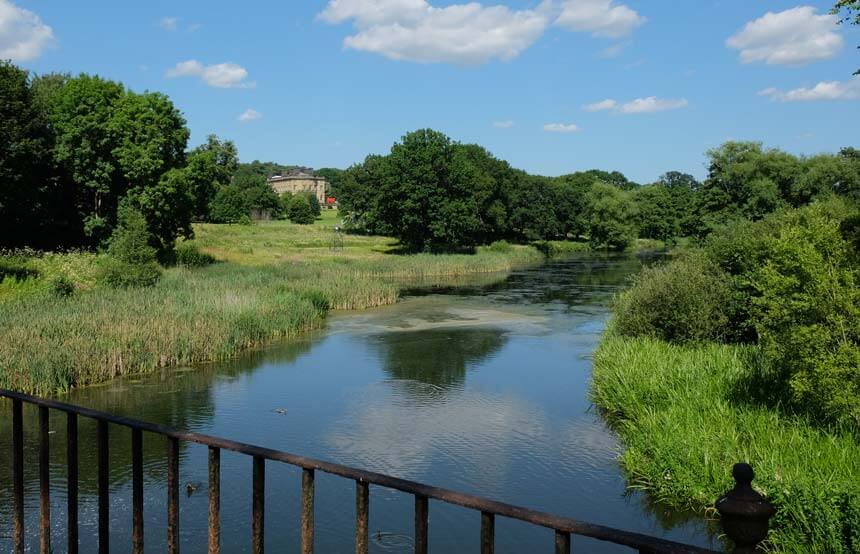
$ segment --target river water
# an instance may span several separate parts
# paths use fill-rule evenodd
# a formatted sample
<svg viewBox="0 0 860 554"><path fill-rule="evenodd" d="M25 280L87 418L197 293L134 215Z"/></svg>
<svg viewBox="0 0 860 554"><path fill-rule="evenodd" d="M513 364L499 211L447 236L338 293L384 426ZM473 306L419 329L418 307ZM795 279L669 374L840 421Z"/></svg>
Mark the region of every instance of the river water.
<svg viewBox="0 0 860 554"><path fill-rule="evenodd" d="M102 386L76 390L63 400L119 414L346 464L602 524L715 548L703 522L670 512L629 491L617 459L619 444L588 400L592 355L608 317L608 301L644 263L634 256L582 256L450 288L415 288L393 307L332 314L324 331L244 355L232 363L166 371L148 377L120 379ZM266 548L271 552L298 552L300 472L296 469L269 462L266 477ZM354 483L318 473L316 481L316 551L349 552L353 550ZM224 552L250 552L251 460L225 451L222 455L222 536ZM183 552L205 552L207 521L207 449L199 445L181 446L181 536ZM408 495L372 486L370 527L372 552L411 552L413 498ZM164 552L166 541L166 445L163 438L144 435L146 551ZM112 551L130 552L131 520L130 433L111 428ZM474 552L478 549L480 514L430 501L430 548L436 552ZM81 552L94 552L96 544L96 464L94 426L81 420ZM54 551L65 552L65 420L56 414L51 423ZM496 522L497 553L552 552L553 532L500 518ZM0 551L9 551L11 471L8 406L1 405L0 435ZM29 548L36 551L38 486L35 411L25 409ZM621 548L574 536L573 549L580 552L626 552Z"/></svg>

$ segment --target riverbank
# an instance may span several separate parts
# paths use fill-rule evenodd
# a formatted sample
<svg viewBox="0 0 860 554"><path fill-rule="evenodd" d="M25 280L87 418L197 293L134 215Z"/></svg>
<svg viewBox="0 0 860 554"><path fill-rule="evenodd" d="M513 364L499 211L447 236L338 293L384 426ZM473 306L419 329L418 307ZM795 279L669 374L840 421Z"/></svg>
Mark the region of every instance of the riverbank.
<svg viewBox="0 0 860 554"><path fill-rule="evenodd" d="M800 417L781 414L779 410L752 403L757 348L715 344L700 346L677 346L655 340L613 336L610 331L595 353L592 398L625 444L620 460L627 473L631 489L643 490L666 506L711 514L715 498L732 487L729 468L738 461L749 461L756 471L755 486L777 507L768 544L771 550L782 552L858 552L860 540L860 441L850 434L831 434Z"/></svg>
<svg viewBox="0 0 860 554"><path fill-rule="evenodd" d="M154 287L137 289L112 289L99 286L94 278L98 255L83 253L36 255L28 266L33 273L5 279L0 291L0 387L47 395L79 386L98 383L125 374L146 373L163 367L229 359L241 351L320 327L330 309L359 309L394 303L402 286L419 279L499 272L542 262L543 255L534 247L507 245L479 248L474 255L398 255L394 241L384 237L343 236L342 243L333 243L332 212L313 226L298 226L283 222L269 222L251 226L225 225L199 225L195 244L220 261L204 268L171 267ZM69 296L55 294L54 286L60 276L73 285L75 291Z"/></svg>

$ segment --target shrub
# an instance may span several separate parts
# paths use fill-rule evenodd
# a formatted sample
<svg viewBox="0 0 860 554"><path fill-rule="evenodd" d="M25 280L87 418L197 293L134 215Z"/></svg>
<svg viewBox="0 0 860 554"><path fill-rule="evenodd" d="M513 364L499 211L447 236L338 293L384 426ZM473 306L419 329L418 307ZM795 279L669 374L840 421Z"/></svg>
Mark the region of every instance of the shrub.
<svg viewBox="0 0 860 554"><path fill-rule="evenodd" d="M59 276L53 279L52 279L49 285L49 289L52 295L62 298L72 296L75 290L75 285L71 280L64 276Z"/></svg>
<svg viewBox="0 0 860 554"><path fill-rule="evenodd" d="M711 341L723 339L727 333L728 313L734 301L732 292L727 283L727 277L720 269L700 255L689 255L662 266L651 266L644 269L633 281L633 286L615 298L613 326L621 335L650 337L678 343Z"/></svg>
<svg viewBox="0 0 860 554"><path fill-rule="evenodd" d="M311 224L315 219L310 203L305 195L297 194L290 199L288 206L288 216L291 222L298 224Z"/></svg>
<svg viewBox="0 0 860 554"><path fill-rule="evenodd" d="M504 240L500 240L492 243L486 248L490 251L500 253L505 253L510 252L513 248L511 244Z"/></svg>
<svg viewBox="0 0 860 554"><path fill-rule="evenodd" d="M152 286L157 282L161 275L161 270L156 260L156 250L148 244L149 235L145 218L139 211L125 207L119 213L119 223L111 237L108 250L102 266L101 280L109 286L117 288Z"/></svg>
<svg viewBox="0 0 860 554"><path fill-rule="evenodd" d="M211 264L215 262L214 257L200 251L196 244L185 242L176 247L175 251L176 255L176 264L187 267L203 267Z"/></svg>
<svg viewBox="0 0 860 554"><path fill-rule="evenodd" d="M755 293L752 298L752 316L763 350L790 389L790 401L798 408L808 412L822 422L847 424L860 429L860 282L852 248L840 233L840 222L826 213L824 207L814 205L787 215L780 231L762 241L767 253L766 260L748 275Z"/></svg>
<svg viewBox="0 0 860 554"><path fill-rule="evenodd" d="M315 217L321 216L321 207L319 201L314 193L305 193L306 198L307 197L311 210Z"/></svg>

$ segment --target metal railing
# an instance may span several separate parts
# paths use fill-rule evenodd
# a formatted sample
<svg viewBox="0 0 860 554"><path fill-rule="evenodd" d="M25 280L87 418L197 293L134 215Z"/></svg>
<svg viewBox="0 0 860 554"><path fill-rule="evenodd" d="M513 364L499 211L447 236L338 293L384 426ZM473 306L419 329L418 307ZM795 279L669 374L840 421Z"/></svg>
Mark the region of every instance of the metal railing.
<svg viewBox="0 0 860 554"><path fill-rule="evenodd" d="M13 545L16 553L24 553L24 518L23 403L37 405L39 428L40 553L52 553L51 540L49 450L49 410L66 413L67 434L68 540L67 552L78 553L78 417L92 418L97 424L98 520L98 552L105 554L109 551L109 463L108 437L110 425L130 429L132 443L132 552L142 554L144 543L144 520L143 433L159 435L167 440L167 549L170 554L179 553L179 441L197 443L208 447L208 551L212 554L220 552L220 455L222 449L252 457L252 553L263 553L265 513L264 496L266 461L279 462L302 469L300 532L302 554L311 554L314 549L314 473L318 471L356 481L355 552L361 554L368 553L368 529L370 485L397 490L414 496L414 551L418 554L426 554L428 550L429 499L460 506L480 512L480 553L493 554L495 518L499 516L546 528L554 533L556 554L570 554L572 534L630 547L641 553L707 553L713 551L644 535L579 521L438 487L212 436L188 432L11 391L0 389L0 396L12 400L14 505Z"/></svg>

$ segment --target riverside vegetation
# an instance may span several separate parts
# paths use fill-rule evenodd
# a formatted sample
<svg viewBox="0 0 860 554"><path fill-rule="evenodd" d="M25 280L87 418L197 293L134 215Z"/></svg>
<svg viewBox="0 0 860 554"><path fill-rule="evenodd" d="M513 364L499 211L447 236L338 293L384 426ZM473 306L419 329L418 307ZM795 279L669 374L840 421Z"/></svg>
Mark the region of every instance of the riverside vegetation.
<svg viewBox="0 0 860 554"><path fill-rule="evenodd" d="M613 322L595 357L592 397L625 442L621 462L630 474L632 487L644 490L668 505L705 512L712 510L713 499L731 487L726 469L738 461L748 461L756 469L756 486L777 508L767 547L780 552L860 552L860 285L860 219L855 202L829 197L802 208L781 210L756 222L741 221L711 235L701 246L683 251L665 266L646 268L615 302Z"/></svg>
<svg viewBox="0 0 860 554"><path fill-rule="evenodd" d="M201 225L196 228L198 239L178 247L180 264L165 270L152 287L115 287L105 284L100 273L110 255L79 252L60 254L19 253L0 257L0 270L7 274L0 287L0 386L45 394L76 386L97 383L122 374L151 371L164 366L228 359L239 351L320 326L329 309L357 309L393 303L401 286L422 278L501 272L544 259L535 247L499 244L478 250L474 255L395 255L396 241L382 237L346 237L342 251L331 251L331 229L336 213L330 211L313 226L271 221L251 226L231 225ZM199 268L197 261L208 253L223 261ZM57 286L58 281L68 283L72 289Z"/></svg>

